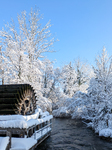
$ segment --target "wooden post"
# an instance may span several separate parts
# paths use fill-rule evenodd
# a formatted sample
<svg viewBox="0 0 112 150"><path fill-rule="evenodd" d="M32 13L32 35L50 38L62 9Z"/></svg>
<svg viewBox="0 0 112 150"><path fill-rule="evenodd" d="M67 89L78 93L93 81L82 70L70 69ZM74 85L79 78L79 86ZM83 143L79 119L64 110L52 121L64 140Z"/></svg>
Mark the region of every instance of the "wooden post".
<svg viewBox="0 0 112 150"><path fill-rule="evenodd" d="M9 150L11 147L11 133L8 131L6 131L6 135L9 136Z"/></svg>

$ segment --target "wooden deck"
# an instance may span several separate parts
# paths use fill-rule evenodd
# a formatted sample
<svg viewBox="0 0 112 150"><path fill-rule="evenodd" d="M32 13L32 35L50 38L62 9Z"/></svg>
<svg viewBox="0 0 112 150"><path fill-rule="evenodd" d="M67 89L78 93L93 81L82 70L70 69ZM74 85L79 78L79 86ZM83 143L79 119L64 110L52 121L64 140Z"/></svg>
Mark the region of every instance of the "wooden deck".
<svg viewBox="0 0 112 150"><path fill-rule="evenodd" d="M29 130L26 131L22 129L14 129L0 130L0 137L4 137L8 136L9 138L9 144L8 142L6 149L4 150L27 150L27 146L29 143L29 147L28 150L33 150L42 142L48 137L50 136L51 132L51 128L52 124L51 119L49 122L45 122L37 126L38 125L34 126L31 127L27 129ZM19 149L18 146L16 145L20 145ZM32 142L32 143L29 142L33 141ZM26 136L25 134L26 132ZM17 138L16 136L17 134Z"/></svg>

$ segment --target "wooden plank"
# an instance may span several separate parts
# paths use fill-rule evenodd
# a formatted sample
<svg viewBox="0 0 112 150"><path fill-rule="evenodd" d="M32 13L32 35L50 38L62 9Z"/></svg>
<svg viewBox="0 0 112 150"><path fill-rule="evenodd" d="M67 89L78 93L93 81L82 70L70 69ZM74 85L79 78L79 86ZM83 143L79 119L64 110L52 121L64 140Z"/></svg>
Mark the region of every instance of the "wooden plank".
<svg viewBox="0 0 112 150"><path fill-rule="evenodd" d="M17 108L15 104L0 104L0 110L8 108L9 109L16 109Z"/></svg>
<svg viewBox="0 0 112 150"><path fill-rule="evenodd" d="M19 102L19 99L15 98L0 98L0 104L15 104Z"/></svg>
<svg viewBox="0 0 112 150"><path fill-rule="evenodd" d="M0 93L0 98L20 98L20 94L18 93L13 93L15 92L11 93Z"/></svg>
<svg viewBox="0 0 112 150"><path fill-rule="evenodd" d="M10 114L8 115L16 114L15 111L17 110L13 109L15 110L11 109L2 109L4 110L0 110L0 115L7 115Z"/></svg>
<svg viewBox="0 0 112 150"><path fill-rule="evenodd" d="M10 88L8 87L14 88L18 88L28 86L28 84L7 84L5 85L0 85L0 88Z"/></svg>

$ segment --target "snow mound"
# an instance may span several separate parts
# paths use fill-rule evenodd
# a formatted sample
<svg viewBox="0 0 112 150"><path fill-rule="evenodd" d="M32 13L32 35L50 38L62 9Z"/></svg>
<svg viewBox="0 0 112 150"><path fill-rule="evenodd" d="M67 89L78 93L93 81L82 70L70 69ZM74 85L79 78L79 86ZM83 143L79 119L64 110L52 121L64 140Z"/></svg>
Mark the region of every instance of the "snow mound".
<svg viewBox="0 0 112 150"><path fill-rule="evenodd" d="M42 123L46 121L48 121L54 117L51 115L50 116L48 112L42 112L40 108L37 108L39 109L35 111L35 114L30 115L26 116L18 115L14 115L0 116L0 127L3 128L15 128L26 129L34 125L37 125ZM41 117L41 118L38 117L42 116Z"/></svg>
<svg viewBox="0 0 112 150"><path fill-rule="evenodd" d="M99 131L99 136L109 137L112 138L112 129L106 128L108 129L103 129Z"/></svg>
<svg viewBox="0 0 112 150"><path fill-rule="evenodd" d="M4 121L8 120L6 121L11 120L17 120L15 119L20 120L25 120L25 118L21 115L7 115L1 116L0 114L0 121Z"/></svg>
<svg viewBox="0 0 112 150"><path fill-rule="evenodd" d="M61 104L59 108L55 110L52 111L54 112L52 112L54 117L72 117L72 119L79 118L83 118L86 114L87 116L87 103L88 105L87 100L87 94L83 93L79 91L75 93L73 97L74 98L66 98L63 103L63 105Z"/></svg>
<svg viewBox="0 0 112 150"><path fill-rule="evenodd" d="M67 107L62 107L57 110L55 110L51 113L53 113L53 116L58 117L63 117L61 118L66 117L70 117L70 113L68 112Z"/></svg>

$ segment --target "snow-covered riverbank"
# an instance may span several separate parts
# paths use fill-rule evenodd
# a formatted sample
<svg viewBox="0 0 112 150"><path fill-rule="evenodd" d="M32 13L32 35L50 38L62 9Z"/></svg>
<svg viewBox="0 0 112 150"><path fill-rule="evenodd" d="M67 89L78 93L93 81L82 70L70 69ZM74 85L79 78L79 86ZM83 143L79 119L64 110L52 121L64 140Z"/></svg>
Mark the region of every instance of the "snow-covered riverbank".
<svg viewBox="0 0 112 150"><path fill-rule="evenodd" d="M74 98L66 98L63 103L63 107L62 105L57 109L53 111L53 116L56 117L71 117L73 119L82 119L89 120L89 123L85 123L87 124L87 127L91 127L94 131L95 129L95 133L98 133L100 137L101 136L111 138L112 138L112 124L111 103L107 102L106 101L106 105L104 101L103 100L100 104L96 104L91 100L91 96L88 94L87 94L80 92L76 92L76 94L72 97Z"/></svg>

